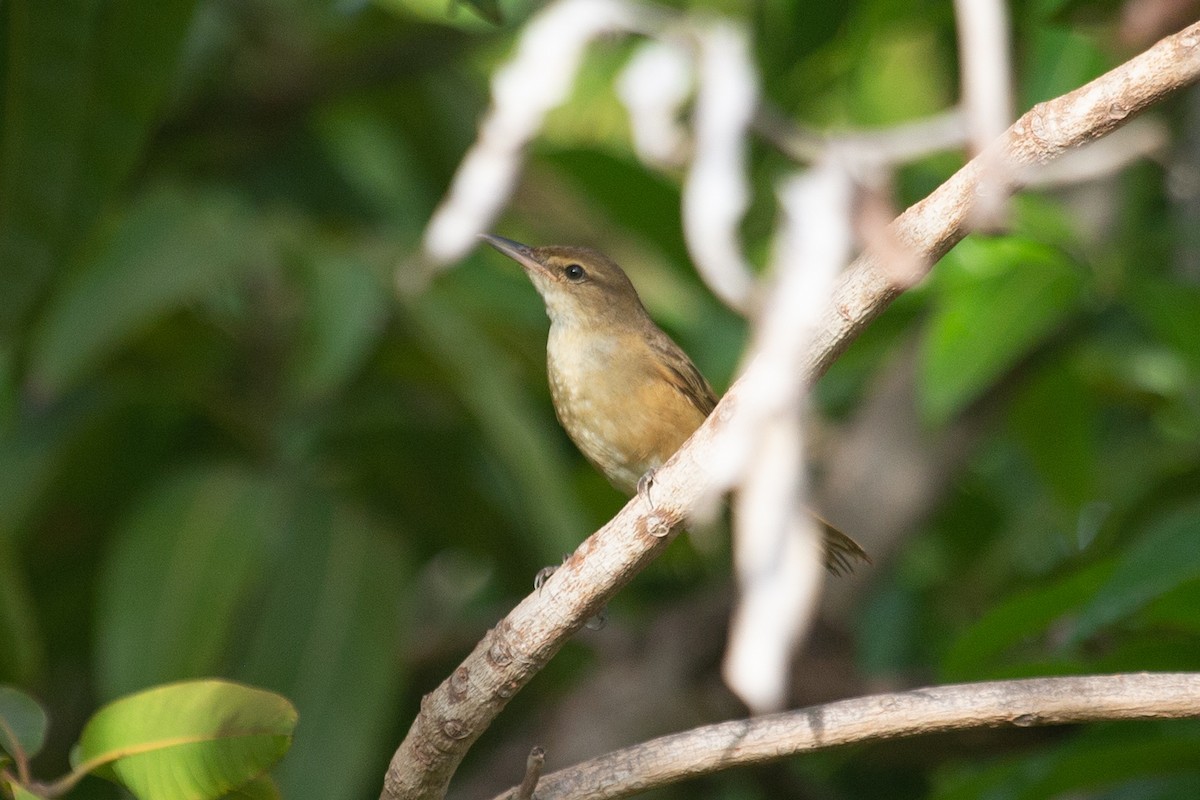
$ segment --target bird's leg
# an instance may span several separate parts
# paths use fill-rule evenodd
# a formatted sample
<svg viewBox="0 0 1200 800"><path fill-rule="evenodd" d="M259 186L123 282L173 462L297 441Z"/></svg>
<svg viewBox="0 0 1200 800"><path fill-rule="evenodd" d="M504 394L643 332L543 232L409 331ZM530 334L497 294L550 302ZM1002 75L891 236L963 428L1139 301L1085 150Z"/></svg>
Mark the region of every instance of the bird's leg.
<svg viewBox="0 0 1200 800"><path fill-rule="evenodd" d="M656 507L651 497L650 492L657 469L652 467L643 474L637 483L637 496L645 501L651 513L646 517L646 530L654 537L661 538L670 533L671 527L656 512Z"/></svg>
<svg viewBox="0 0 1200 800"><path fill-rule="evenodd" d="M606 625L608 614L607 605L595 615L586 621L585 626L588 630L600 630ZM540 591L546 582L557 570L558 566L546 566L537 572L535 576L534 585L535 591ZM563 556L564 563L569 556Z"/></svg>

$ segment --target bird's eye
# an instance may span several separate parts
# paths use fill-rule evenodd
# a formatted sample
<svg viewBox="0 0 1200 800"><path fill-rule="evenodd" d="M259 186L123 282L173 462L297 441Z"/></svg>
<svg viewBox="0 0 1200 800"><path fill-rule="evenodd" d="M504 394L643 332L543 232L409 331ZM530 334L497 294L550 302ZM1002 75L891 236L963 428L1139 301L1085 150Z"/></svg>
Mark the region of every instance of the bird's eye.
<svg viewBox="0 0 1200 800"><path fill-rule="evenodd" d="M586 277L586 273L583 267L576 263L568 264L564 269L564 273L568 280L575 282L580 281Z"/></svg>

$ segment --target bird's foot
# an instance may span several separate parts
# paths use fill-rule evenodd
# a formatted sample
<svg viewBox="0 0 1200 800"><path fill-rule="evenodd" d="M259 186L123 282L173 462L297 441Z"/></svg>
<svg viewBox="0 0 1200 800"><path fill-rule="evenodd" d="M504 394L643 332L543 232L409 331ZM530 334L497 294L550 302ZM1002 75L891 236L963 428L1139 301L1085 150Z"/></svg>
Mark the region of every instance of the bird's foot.
<svg viewBox="0 0 1200 800"><path fill-rule="evenodd" d="M656 472L656 468L651 468L644 473L638 480L636 487L637 496L645 501L651 511L655 510L655 506L650 494L650 490L653 485Z"/></svg>
<svg viewBox="0 0 1200 800"><path fill-rule="evenodd" d="M557 566L546 566L541 569L535 574L534 585L535 591L540 591L545 582L551 577L558 568Z"/></svg>
<svg viewBox="0 0 1200 800"><path fill-rule="evenodd" d="M652 468L640 477L637 483L637 496L647 504L651 513L645 518L646 529L649 534L657 538L662 538L670 533L671 527L665 520L656 513L656 507L650 494L654 481L656 470Z"/></svg>

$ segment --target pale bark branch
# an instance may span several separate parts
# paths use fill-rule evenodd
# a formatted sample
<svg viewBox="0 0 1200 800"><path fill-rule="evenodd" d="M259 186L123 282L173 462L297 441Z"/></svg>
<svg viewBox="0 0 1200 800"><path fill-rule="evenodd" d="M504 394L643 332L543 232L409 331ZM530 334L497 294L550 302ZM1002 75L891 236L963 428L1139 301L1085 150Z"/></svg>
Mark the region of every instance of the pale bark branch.
<svg viewBox="0 0 1200 800"><path fill-rule="evenodd" d="M725 425L740 399L741 383L734 384L705 424L655 476L654 510L635 497L607 524L584 542L540 590L529 596L489 632L450 677L423 699L420 711L393 758L384 780L383 800L444 797L450 779L465 753L517 691L527 684L575 631L670 543L673 536L657 537L648 532L661 525L678 526L712 484L708 466L715 432ZM1070 149L1107 134L1137 114L1200 77L1200 26L1199 22L1159 42L1148 51L1073 92L1037 106L1023 116L982 156L998 158L1012 190L1023 168L1050 162ZM872 255L860 257L844 276L823 319L823 327L797 367L808 381L817 378L848 345L901 292L904 284ZM979 177L978 157L890 225L895 239L920 259L922 273L964 236Z"/></svg>
<svg viewBox="0 0 1200 800"><path fill-rule="evenodd" d="M827 313L820 338L809 351L801 369L812 378L819 377L865 326L881 313L909 282L920 278L927 269L967 234L983 162L1002 171L1008 181L1007 190L1014 190L1033 170L1109 133L1174 92L1200 79L1200 22L1162 40L1142 54L1066 95L1038 104L1019 118L991 147L964 166L934 192L905 211L889 227L894 239L925 263L918 275L898 276L870 253L858 259L846 274Z"/></svg>
<svg viewBox="0 0 1200 800"><path fill-rule="evenodd" d="M847 744L974 728L1007 726L1022 727L1107 721L1200 717L1200 673L1139 674L1044 678L949 685L855 698L783 713L704 726L621 749L542 777L538 785L537 800L583 797L599 800L624 797L691 778Z"/></svg>

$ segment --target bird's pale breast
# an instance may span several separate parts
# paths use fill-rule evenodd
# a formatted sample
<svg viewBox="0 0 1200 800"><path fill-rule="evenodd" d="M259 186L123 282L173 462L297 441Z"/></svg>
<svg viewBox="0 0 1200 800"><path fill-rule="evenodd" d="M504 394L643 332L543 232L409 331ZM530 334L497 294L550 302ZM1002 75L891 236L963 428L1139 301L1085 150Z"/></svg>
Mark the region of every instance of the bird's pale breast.
<svg viewBox="0 0 1200 800"><path fill-rule="evenodd" d="M642 337L633 333L598 337L552 327L548 349L548 376L556 413L576 446L619 488L632 494L641 475L667 460L703 421L705 417L663 376Z"/></svg>

